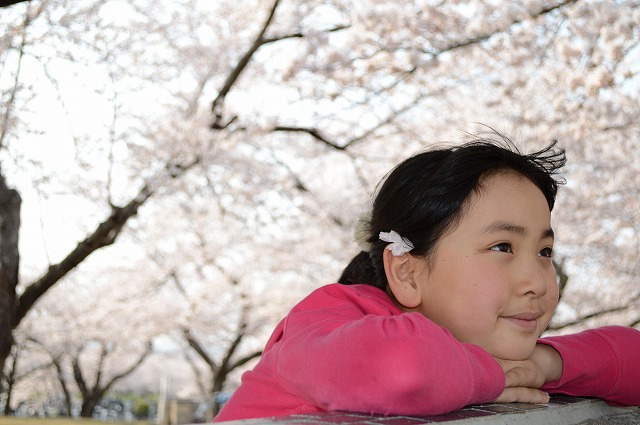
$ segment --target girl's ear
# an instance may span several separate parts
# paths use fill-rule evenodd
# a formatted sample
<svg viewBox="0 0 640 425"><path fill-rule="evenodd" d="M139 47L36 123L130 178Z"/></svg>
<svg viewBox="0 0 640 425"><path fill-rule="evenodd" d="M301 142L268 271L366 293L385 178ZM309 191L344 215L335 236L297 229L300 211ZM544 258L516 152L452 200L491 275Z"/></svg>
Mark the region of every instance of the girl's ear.
<svg viewBox="0 0 640 425"><path fill-rule="evenodd" d="M389 288L399 303L406 308L411 309L417 307L421 302L421 298L420 289L414 280L414 261L411 261L412 257L408 254L404 254L400 256L394 256L391 251L385 248L383 255L383 261Z"/></svg>

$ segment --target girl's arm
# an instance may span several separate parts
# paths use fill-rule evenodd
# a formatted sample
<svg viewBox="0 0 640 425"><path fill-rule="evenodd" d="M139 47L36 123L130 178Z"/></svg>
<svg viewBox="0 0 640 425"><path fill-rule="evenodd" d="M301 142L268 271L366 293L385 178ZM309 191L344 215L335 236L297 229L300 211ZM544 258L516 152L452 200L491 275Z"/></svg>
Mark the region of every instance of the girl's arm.
<svg viewBox="0 0 640 425"><path fill-rule="evenodd" d="M617 326L610 326L586 331L576 334L543 338L539 342L553 347L562 357L563 366L562 375L559 379L547 383L543 386L543 390L553 393L559 393L578 396L592 396L601 398L611 402L629 405L640 405L640 332L632 328Z"/></svg>
<svg viewBox="0 0 640 425"><path fill-rule="evenodd" d="M504 387L504 373L495 359L478 346L460 343L447 331L417 313L390 315L365 314L361 311L339 303L324 311L315 308L292 311L287 320L285 336L279 343L275 373L281 386L304 402L329 410L343 410L385 414L403 414L428 415L448 412L473 403L489 402L497 397Z"/></svg>

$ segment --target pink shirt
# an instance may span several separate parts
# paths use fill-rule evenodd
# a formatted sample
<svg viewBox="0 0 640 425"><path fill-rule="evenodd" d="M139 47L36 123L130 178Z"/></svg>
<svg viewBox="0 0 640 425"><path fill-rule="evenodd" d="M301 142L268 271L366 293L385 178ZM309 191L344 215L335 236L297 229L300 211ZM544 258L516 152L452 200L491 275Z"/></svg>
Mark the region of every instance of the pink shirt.
<svg viewBox="0 0 640 425"><path fill-rule="evenodd" d="M418 313L405 313L395 305L385 292L372 286L332 284L319 288L293 308L274 330L256 367L242 376L242 383L214 420L219 421L341 410L391 415L431 415L445 413L468 405L488 402L497 398L504 388L504 374L498 362L479 346L459 342L449 332ZM640 332L628 328L612 327L571 336L555 337L541 340L557 349L563 358L564 368L562 379L544 387L547 391L575 395L592 395L627 404L640 404Z"/></svg>

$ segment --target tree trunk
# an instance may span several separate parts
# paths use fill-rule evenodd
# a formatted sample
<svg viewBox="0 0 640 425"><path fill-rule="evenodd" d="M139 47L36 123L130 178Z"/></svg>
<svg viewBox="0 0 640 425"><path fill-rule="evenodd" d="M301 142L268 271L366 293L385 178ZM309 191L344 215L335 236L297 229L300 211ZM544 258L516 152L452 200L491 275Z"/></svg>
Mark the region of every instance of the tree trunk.
<svg viewBox="0 0 640 425"><path fill-rule="evenodd" d="M15 326L16 310L16 288L18 280L19 258L18 247L20 219L21 198L17 191L8 187L0 169L0 370L4 375L4 365L13 345L13 330Z"/></svg>
<svg viewBox="0 0 640 425"><path fill-rule="evenodd" d="M98 403L103 393L95 394L97 393L86 394L82 403L81 408L80 416L84 418L91 418L94 409Z"/></svg>
<svg viewBox="0 0 640 425"><path fill-rule="evenodd" d="M93 386L88 386L81 369L79 360L81 352L79 350L77 354L72 360L72 365L74 373L74 377L82 396L83 401L81 408L80 416L86 418L91 417L94 409L106 392L110 390L114 383L129 375L137 369L151 352L152 346L150 341L143 352L134 363L121 373L114 376L106 383L101 383L101 377L103 372L102 368L104 360L110 352L103 346L101 357Z"/></svg>
<svg viewBox="0 0 640 425"><path fill-rule="evenodd" d="M9 370L5 372L4 381L6 388L2 388L0 384L0 393L4 392L6 395L5 401L5 405L3 409L2 414L6 416L13 414L13 410L11 408L11 401L12 393L16 380L17 370L18 356L18 352L14 350L14 354L12 357L11 366Z"/></svg>
<svg viewBox="0 0 640 425"><path fill-rule="evenodd" d="M53 358L53 364L57 372L59 381L65 398L65 402L66 416L71 418L71 396L67 386L66 380L64 376L64 372L62 368L61 359L59 358Z"/></svg>
<svg viewBox="0 0 640 425"><path fill-rule="evenodd" d="M13 411L10 406L11 405L12 385L13 384L9 383L7 385L5 404L5 405L2 412L2 415L7 416L12 415Z"/></svg>
<svg viewBox="0 0 640 425"><path fill-rule="evenodd" d="M214 394L213 406L212 407L213 412L213 416L217 415L221 408L222 408L222 404L218 398L216 394L221 394L226 380L231 370L225 370L219 372L215 375L212 389L212 393Z"/></svg>

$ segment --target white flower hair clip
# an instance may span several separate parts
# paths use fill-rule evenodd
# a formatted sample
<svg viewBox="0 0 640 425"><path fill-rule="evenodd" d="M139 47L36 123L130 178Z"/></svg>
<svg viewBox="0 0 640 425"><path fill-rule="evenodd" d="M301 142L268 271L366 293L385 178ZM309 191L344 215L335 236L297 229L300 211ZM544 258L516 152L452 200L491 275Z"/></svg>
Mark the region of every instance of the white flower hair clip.
<svg viewBox="0 0 640 425"><path fill-rule="evenodd" d="M390 250L394 256L401 256L411 251L415 247L410 240L406 238L401 236L395 231L391 230L390 232L379 232L379 238L384 241L391 243L385 248Z"/></svg>

